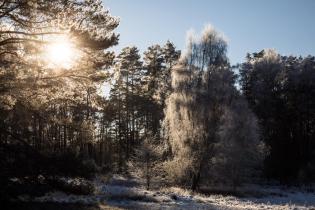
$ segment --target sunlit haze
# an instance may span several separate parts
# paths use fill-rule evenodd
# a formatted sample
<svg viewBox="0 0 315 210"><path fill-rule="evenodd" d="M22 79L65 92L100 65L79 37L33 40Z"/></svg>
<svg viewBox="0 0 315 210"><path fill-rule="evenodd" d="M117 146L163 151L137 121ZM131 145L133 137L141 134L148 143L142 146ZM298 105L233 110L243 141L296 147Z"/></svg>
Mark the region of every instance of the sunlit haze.
<svg viewBox="0 0 315 210"><path fill-rule="evenodd" d="M68 37L64 36L62 36L55 39L47 46L45 56L47 60L49 66L53 68L63 68L68 69L72 67L77 59L77 56L75 47Z"/></svg>

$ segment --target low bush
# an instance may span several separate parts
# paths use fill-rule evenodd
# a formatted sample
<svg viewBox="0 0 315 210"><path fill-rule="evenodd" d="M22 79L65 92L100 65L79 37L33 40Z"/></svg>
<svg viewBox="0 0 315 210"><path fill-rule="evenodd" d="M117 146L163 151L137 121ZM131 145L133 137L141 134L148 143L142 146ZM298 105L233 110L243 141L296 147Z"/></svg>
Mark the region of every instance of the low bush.
<svg viewBox="0 0 315 210"><path fill-rule="evenodd" d="M73 178L75 179L70 178L66 178L54 177L56 178L49 179L49 184L55 189L62 191L66 193L72 194L85 195L91 194L93 193L95 189L93 184L89 181L85 179L79 178Z"/></svg>

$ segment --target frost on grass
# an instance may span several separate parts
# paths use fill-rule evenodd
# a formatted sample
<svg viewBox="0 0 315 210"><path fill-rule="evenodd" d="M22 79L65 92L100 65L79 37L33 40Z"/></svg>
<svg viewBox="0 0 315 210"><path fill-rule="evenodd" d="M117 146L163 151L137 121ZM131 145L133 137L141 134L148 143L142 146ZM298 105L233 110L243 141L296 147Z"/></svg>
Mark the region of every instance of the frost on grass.
<svg viewBox="0 0 315 210"><path fill-rule="evenodd" d="M196 193L191 191L176 187L162 188L158 190L147 190L139 184L139 180L135 179L129 179L115 175L111 180L105 182L98 178L94 179L95 191L93 195L80 195L68 194L60 192L54 192L48 193L44 196L35 198L31 201L42 202L75 203L88 205L111 205L109 206L131 209L223 209L221 210L230 209L310 209L315 208L315 193L296 188L286 188L275 186L265 186L265 187L254 185L244 187L239 190L243 192L244 197L229 196L217 194L212 194L208 195ZM256 198L251 196L256 194Z"/></svg>

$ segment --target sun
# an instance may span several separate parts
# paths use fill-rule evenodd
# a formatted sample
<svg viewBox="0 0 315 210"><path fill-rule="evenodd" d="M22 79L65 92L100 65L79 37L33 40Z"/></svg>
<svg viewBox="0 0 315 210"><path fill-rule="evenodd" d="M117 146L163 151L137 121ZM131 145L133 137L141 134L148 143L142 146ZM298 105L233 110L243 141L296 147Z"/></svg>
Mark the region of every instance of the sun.
<svg viewBox="0 0 315 210"><path fill-rule="evenodd" d="M56 38L50 42L45 50L46 53L45 58L46 59L49 66L49 67L56 68L70 69L75 63L78 57L78 53L77 50L74 45L69 38L65 36L61 36L61 37Z"/></svg>

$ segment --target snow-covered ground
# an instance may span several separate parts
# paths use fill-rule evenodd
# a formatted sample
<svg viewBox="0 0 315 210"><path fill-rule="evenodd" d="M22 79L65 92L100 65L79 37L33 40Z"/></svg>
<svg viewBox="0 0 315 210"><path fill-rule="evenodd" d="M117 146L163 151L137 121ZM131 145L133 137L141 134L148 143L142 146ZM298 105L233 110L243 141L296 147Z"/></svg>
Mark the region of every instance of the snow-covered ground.
<svg viewBox="0 0 315 210"><path fill-rule="evenodd" d="M48 193L44 196L35 198L33 201L40 202L51 202L93 204L99 205L101 209L108 209L109 206L125 209L225 209L310 209L315 209L315 193L303 191L295 188L265 187L252 186L251 189L261 196L255 197L248 196L244 197L240 197L217 195L208 195L197 194L178 188L168 188L157 190L146 190L140 185L138 180L132 179L127 179L116 175L110 181L105 183L98 178L94 180L96 190L95 195L83 196L66 194L59 192Z"/></svg>

